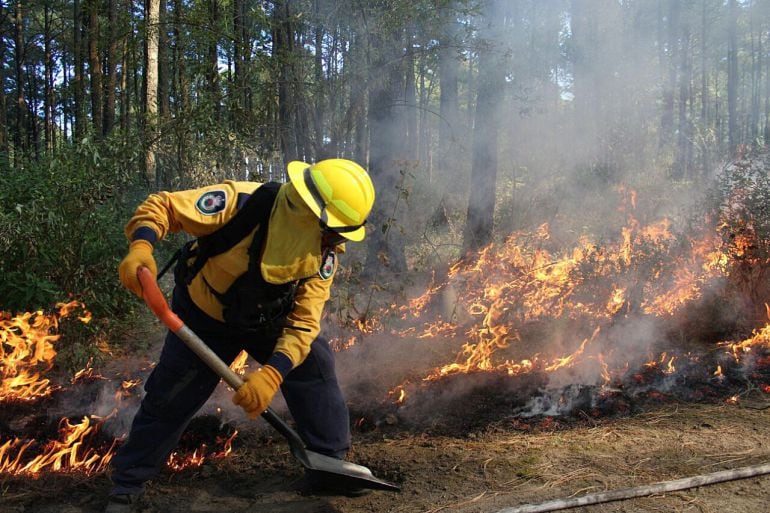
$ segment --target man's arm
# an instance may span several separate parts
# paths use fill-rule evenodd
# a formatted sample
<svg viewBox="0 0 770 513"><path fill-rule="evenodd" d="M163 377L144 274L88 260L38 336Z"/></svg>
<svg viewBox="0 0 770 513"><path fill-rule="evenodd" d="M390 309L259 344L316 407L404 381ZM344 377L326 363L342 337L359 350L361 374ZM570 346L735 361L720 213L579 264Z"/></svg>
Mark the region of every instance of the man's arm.
<svg viewBox="0 0 770 513"><path fill-rule="evenodd" d="M301 364L310 352L310 345L320 332L321 317L325 303L330 297L332 278L323 279L319 276L315 276L303 281L299 286L295 300L295 307L287 317L286 325L277 343L273 354L267 363L273 366L285 377L291 369Z"/></svg>

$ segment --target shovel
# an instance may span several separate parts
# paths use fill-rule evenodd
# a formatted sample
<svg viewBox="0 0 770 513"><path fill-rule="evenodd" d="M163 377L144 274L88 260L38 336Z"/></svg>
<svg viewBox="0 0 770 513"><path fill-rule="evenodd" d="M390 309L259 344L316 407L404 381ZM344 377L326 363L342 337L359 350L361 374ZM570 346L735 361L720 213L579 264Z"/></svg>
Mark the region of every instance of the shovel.
<svg viewBox="0 0 770 513"><path fill-rule="evenodd" d="M367 467L327 456L307 449L298 434L269 407L260 415L286 439L294 457L307 469L322 473L324 477L333 479L335 483L352 488L364 488L394 491L401 491L396 485L375 477ZM237 374L208 347L169 307L151 272L145 267L140 267L137 274L143 290L143 299L156 316L189 347L192 351L231 387L236 390L245 383L241 377Z"/></svg>

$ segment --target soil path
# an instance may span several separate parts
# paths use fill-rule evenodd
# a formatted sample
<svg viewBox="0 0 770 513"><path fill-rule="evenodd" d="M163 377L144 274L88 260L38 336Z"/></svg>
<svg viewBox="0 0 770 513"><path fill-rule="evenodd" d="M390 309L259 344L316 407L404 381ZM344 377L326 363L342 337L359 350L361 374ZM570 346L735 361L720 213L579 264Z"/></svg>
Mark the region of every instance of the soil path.
<svg viewBox="0 0 770 513"><path fill-rule="evenodd" d="M198 469L176 473L165 473L150 486L142 509L145 513L220 512L325 512L358 513L371 512L432 513L437 512L492 513L511 506L605 490L634 486L770 461L770 403L760 396L753 402L745 399L741 405L668 405L644 414L569 427L556 423L554 429L524 428L519 424L506 423L458 438L375 431L355 434L353 461L369 466L377 475L403 485L402 493L374 492L361 498L303 495L301 472L282 443L259 430L244 433L232 456L209 463ZM758 477L668 494L570 510L589 512L709 512L766 513L770 508L770 477ZM105 475L86 478L48 476L36 480L7 478L2 482L0 512L95 513L103 508L108 483Z"/></svg>

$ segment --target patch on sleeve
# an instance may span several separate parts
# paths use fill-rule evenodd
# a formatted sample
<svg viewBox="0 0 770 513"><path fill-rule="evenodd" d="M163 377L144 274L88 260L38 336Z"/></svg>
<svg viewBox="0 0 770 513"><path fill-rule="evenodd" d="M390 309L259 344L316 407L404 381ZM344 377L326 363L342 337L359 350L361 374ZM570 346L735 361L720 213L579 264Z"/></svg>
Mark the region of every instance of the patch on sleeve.
<svg viewBox="0 0 770 513"><path fill-rule="evenodd" d="M202 194L196 202L196 208L202 215L213 215L224 210L226 204L227 196L226 191L222 190L213 190Z"/></svg>
<svg viewBox="0 0 770 513"><path fill-rule="evenodd" d="M325 248L322 256L321 265L319 270L319 274L321 278L325 280L330 278L334 273L336 265L336 255L335 251L331 248Z"/></svg>

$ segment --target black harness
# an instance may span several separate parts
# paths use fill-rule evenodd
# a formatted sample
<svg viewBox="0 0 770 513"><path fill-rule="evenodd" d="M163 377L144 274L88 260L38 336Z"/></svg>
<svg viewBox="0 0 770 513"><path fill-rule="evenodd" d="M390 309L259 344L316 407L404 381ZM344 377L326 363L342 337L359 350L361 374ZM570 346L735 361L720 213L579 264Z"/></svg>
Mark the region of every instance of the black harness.
<svg viewBox="0 0 770 513"><path fill-rule="evenodd" d="M182 248L175 271L175 281L178 286L188 286L201 270L208 259L226 252L254 231L253 239L248 251L249 259L247 271L238 277L228 289L222 293L217 291L203 278L205 284L223 306L223 317L227 324L245 331L259 331L280 326L293 308L299 281L276 285L265 282L260 269L262 247L268 231L269 217L281 184L277 182L268 182L257 189L230 221L213 233L188 242Z"/></svg>

